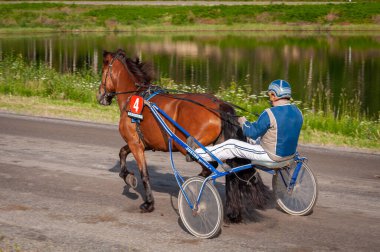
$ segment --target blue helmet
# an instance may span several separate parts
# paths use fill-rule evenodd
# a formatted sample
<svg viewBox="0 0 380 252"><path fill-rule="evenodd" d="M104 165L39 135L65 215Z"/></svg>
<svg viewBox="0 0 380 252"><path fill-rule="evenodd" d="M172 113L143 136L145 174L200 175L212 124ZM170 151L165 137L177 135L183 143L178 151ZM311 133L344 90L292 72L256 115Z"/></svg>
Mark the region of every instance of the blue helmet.
<svg viewBox="0 0 380 252"><path fill-rule="evenodd" d="M291 88L290 84L287 81L279 79L271 82L268 88L268 92L272 92L279 98L291 98Z"/></svg>

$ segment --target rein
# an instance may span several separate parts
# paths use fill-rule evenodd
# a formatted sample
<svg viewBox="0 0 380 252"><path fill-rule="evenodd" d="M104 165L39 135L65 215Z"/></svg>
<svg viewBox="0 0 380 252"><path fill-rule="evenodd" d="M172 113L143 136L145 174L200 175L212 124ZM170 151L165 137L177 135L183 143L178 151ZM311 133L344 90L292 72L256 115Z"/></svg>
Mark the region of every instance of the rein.
<svg viewBox="0 0 380 252"><path fill-rule="evenodd" d="M231 106L244 112L246 112L257 117L261 116L260 115L256 113L253 113L247 110L242 107L227 101L222 100L224 101L223 102ZM175 97L171 97L174 99L184 100L190 102L191 102L198 105L203 107L209 110L212 110L216 112L219 112L221 111L220 110L210 108L202 104L190 99ZM190 92L180 92L177 90L166 90L169 91L173 91L178 93L181 94L181 93L186 94L190 94ZM230 115L233 117L239 117L241 116L235 115ZM207 93L202 93L205 95L207 95ZM224 113L226 112L222 111L221 112L224 112Z"/></svg>
<svg viewBox="0 0 380 252"><path fill-rule="evenodd" d="M221 110L215 109L213 109L191 99L183 98L172 96L171 95L167 93L164 93L159 95L162 95L175 99L187 101L193 103L202 107L208 110L213 112L218 113L226 114L226 112ZM221 101L231 106L244 112L246 112L257 117L261 116L260 115L256 113L253 113L235 104L231 103L227 101ZM180 94L190 94L190 92L181 92L177 90L168 90L164 89L167 91L172 91L176 92ZM228 114L232 117L241 117L238 115L236 115ZM207 95L207 93L203 93L203 95Z"/></svg>
<svg viewBox="0 0 380 252"><path fill-rule="evenodd" d="M115 61L118 60L122 63L124 67L128 72L130 76L134 76L133 75L128 68L127 64L126 64L124 55L118 54L112 58L107 70L106 76L102 85L103 87L105 99L106 98L110 97L111 99L118 95L125 94L135 94L144 90L139 90L142 88L146 88L146 90L150 90L150 84L143 84L135 82L136 90L131 91L111 92L107 92L106 85L108 75L112 79L112 67ZM206 109L216 114L224 115L228 115L235 118L240 116L236 115L230 114L224 111L218 109L214 109L206 106L196 101L190 99L184 98L176 97L167 93L158 93L154 95L162 95L174 99L182 100L193 103ZM258 117L259 115L255 113L250 112L243 108L235 104L226 101L222 101L225 103L235 108ZM226 121L230 123L235 126L241 126L229 119L226 119L221 115L221 119ZM170 91L175 92L179 94L189 94L189 92L181 92L177 90L165 89L165 91ZM208 94L203 94L206 95Z"/></svg>
<svg viewBox="0 0 380 252"><path fill-rule="evenodd" d="M202 107L212 112L223 114L227 114L226 112L218 109L214 109L206 106L196 101L190 99L177 97L174 96L169 94L164 94L164 96L169 97L173 99L181 100L185 101L190 102L197 105ZM240 116L236 115L229 114L230 116L234 117L238 117Z"/></svg>

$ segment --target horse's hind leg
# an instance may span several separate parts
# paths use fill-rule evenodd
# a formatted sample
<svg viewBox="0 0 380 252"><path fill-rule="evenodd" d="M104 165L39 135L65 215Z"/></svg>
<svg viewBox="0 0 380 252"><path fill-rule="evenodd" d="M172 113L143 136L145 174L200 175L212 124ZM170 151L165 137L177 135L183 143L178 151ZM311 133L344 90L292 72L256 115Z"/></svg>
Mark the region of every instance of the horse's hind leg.
<svg viewBox="0 0 380 252"><path fill-rule="evenodd" d="M201 176L205 178L209 176L212 173L211 170L210 170L202 165L202 171L197 175L200 176ZM218 164L215 160L215 162L210 162L211 165L215 168L219 167L218 166Z"/></svg>
<svg viewBox="0 0 380 252"><path fill-rule="evenodd" d="M239 223L242 221L241 208L242 207L241 200L240 192L239 183L238 179L235 174L228 174L230 175L226 175L226 183L225 187L226 193L226 211L227 221L234 223Z"/></svg>
<svg viewBox="0 0 380 252"><path fill-rule="evenodd" d="M229 221L233 223L237 223L242 221L242 217L241 213L243 208L247 210L247 204L259 209L264 209L268 202L271 200L272 194L267 186L263 182L258 172L257 174L255 169L248 169L235 173L237 174L230 174L226 176L226 215Z"/></svg>
<svg viewBox="0 0 380 252"><path fill-rule="evenodd" d="M233 223L240 223L242 220L242 206L243 208L242 199L242 192L241 185L242 181L240 181L239 177L235 173L231 173L233 174L226 175L226 183L225 187L226 193L226 215L229 221ZM227 160L228 165L232 167L236 167L242 165L250 163L250 161L243 159L235 158L231 160Z"/></svg>

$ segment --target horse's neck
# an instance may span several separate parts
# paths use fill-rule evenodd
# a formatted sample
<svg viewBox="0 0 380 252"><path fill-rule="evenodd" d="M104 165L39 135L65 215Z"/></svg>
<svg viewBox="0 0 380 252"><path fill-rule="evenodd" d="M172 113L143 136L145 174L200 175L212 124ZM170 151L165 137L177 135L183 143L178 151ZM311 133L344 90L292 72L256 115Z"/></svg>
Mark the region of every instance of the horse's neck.
<svg viewBox="0 0 380 252"><path fill-rule="evenodd" d="M125 108L126 104L131 96L135 93L133 92L138 90L137 86L135 85L135 81L133 77L129 75L129 71L123 68L119 74L119 77L117 81L116 92L121 94L118 95L117 99L120 111L121 111Z"/></svg>

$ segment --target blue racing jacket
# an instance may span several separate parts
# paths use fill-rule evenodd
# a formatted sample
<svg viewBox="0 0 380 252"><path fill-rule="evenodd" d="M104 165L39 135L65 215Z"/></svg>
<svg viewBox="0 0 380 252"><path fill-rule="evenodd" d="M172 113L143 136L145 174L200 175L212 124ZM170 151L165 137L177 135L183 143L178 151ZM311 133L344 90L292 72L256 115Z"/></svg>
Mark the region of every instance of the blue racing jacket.
<svg viewBox="0 0 380 252"><path fill-rule="evenodd" d="M260 144L267 153L270 158L275 161L281 161L289 159L295 154L301 129L303 122L302 112L293 104L287 104L285 105L277 106L266 109L260 116L257 121L250 123L247 120L243 126L243 131L244 135L256 140L261 136Z"/></svg>

